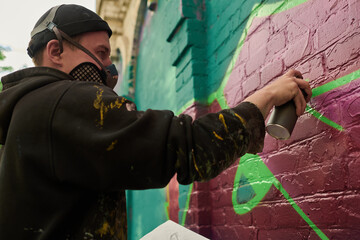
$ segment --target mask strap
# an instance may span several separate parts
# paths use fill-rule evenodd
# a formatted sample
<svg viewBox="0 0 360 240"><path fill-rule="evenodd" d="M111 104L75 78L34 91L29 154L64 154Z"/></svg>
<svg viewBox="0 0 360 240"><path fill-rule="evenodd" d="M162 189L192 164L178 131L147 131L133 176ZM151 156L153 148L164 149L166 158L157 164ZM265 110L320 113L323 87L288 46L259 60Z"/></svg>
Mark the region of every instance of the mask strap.
<svg viewBox="0 0 360 240"><path fill-rule="evenodd" d="M96 57L87 49L77 42L75 41L68 35L59 29L55 26L52 29L58 38L58 34L59 35L61 40L61 36L62 37L81 50L87 54L95 60L100 66L103 70L106 70L105 66L102 64L100 60ZM58 39L61 45L62 45L62 41ZM63 49L62 46L60 47L61 51ZM61 52L62 54L62 51Z"/></svg>
<svg viewBox="0 0 360 240"><path fill-rule="evenodd" d="M101 68L102 68L106 75L106 79L103 83L108 86L112 88L114 88L117 82L117 77L115 78L111 75L110 71L102 64L100 60L95 56L87 49L77 42L75 41L68 35L59 29L58 29L56 25L52 23L49 23L48 26L47 26L49 30L54 32L56 36L59 41L60 47L60 53L62 53L63 51L62 37L68 41L75 46L84 52L92 58L93 58L96 63L98 63Z"/></svg>

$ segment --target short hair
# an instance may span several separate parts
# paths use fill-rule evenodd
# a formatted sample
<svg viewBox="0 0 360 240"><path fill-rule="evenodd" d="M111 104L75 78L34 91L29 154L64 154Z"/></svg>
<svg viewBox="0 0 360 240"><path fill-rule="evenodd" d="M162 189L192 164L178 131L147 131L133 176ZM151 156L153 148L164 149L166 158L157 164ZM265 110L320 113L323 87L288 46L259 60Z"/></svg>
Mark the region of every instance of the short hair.
<svg viewBox="0 0 360 240"><path fill-rule="evenodd" d="M41 66L43 63L43 52L45 51L47 44L46 45L37 51L33 57L32 60L35 66ZM65 39L63 39L62 43L68 45L71 50L75 50L76 48L76 46L75 46L69 42ZM73 36L72 39L77 42L79 42L83 34L78 34L80 35Z"/></svg>

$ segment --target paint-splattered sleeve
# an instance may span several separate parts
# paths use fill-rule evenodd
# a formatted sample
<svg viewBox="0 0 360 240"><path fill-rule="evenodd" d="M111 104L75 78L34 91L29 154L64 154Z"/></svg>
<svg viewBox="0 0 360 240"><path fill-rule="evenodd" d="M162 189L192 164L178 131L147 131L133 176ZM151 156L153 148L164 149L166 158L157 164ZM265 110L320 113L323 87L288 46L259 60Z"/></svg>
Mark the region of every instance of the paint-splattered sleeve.
<svg viewBox="0 0 360 240"><path fill-rule="evenodd" d="M230 165L240 156L248 152L253 153L261 151L264 137L264 121L259 110L252 103L243 103L232 109L220 111L219 113L209 114L194 121L187 115L175 116L171 111L149 110L144 112L135 110L129 101L117 95L108 88L92 83L80 83L74 82L62 97L58 104L52 118L51 141L52 148L49 152L53 162L54 175L59 181L97 190L141 189L164 187L176 173L180 183L185 184L195 181L207 180L214 177Z"/></svg>
<svg viewBox="0 0 360 240"><path fill-rule="evenodd" d="M187 136L187 146L182 147L186 149L177 149L177 163L178 181L183 184L187 184L193 181L205 181L215 177L234 162L239 157L247 153L257 153L262 151L265 133L264 119L258 108L253 103L245 102L234 108L220 111L221 112L208 114L198 119L191 123L189 117L185 115L180 116L175 124L185 125L184 130Z"/></svg>

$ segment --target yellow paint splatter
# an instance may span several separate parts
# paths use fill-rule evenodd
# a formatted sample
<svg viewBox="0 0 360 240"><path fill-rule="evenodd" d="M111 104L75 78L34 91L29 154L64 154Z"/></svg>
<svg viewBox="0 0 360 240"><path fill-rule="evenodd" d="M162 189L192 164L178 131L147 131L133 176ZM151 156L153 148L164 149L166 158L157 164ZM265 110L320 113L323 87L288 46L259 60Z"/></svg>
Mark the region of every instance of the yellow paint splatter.
<svg viewBox="0 0 360 240"><path fill-rule="evenodd" d="M101 228L97 230L97 233L101 235L101 237L104 235L108 234L110 230L110 226L108 222L104 222Z"/></svg>
<svg viewBox="0 0 360 240"><path fill-rule="evenodd" d="M115 142L114 140L106 150L109 151L113 150L118 141L119 140L115 140Z"/></svg>
<svg viewBox="0 0 360 240"><path fill-rule="evenodd" d="M220 136L214 131L213 130L213 134L216 135L214 136L220 140L225 140Z"/></svg>
<svg viewBox="0 0 360 240"><path fill-rule="evenodd" d="M228 132L228 128L225 121L223 114L219 114L219 119L223 124L225 128L226 132Z"/></svg>
<svg viewBox="0 0 360 240"><path fill-rule="evenodd" d="M196 163L195 159L194 150L192 150L192 154L191 152L193 161L196 171L200 174L198 175L202 178L200 179L204 179L203 176L200 171Z"/></svg>
<svg viewBox="0 0 360 240"><path fill-rule="evenodd" d="M235 116L241 121L243 125L246 125L247 123L241 116L236 113L235 112Z"/></svg>
<svg viewBox="0 0 360 240"><path fill-rule="evenodd" d="M120 109L124 102L125 102L125 98L121 98L121 100L120 101L118 97L115 101L116 102L111 102L110 104L106 105L103 100L102 98L104 90L98 86L95 85L93 86L99 90L96 93L96 97L93 103L94 108L99 110L100 117L99 122L100 126L102 127L104 123L105 114L110 110L115 109Z"/></svg>

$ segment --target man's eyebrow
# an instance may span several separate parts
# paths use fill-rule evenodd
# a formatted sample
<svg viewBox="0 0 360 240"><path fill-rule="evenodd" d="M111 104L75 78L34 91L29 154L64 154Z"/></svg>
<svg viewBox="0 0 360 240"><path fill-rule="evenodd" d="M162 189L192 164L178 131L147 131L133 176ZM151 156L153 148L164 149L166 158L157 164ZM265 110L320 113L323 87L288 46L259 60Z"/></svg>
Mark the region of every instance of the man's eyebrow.
<svg viewBox="0 0 360 240"><path fill-rule="evenodd" d="M105 45L99 45L99 47L98 45L96 49L103 49L107 52L110 52L110 48Z"/></svg>

